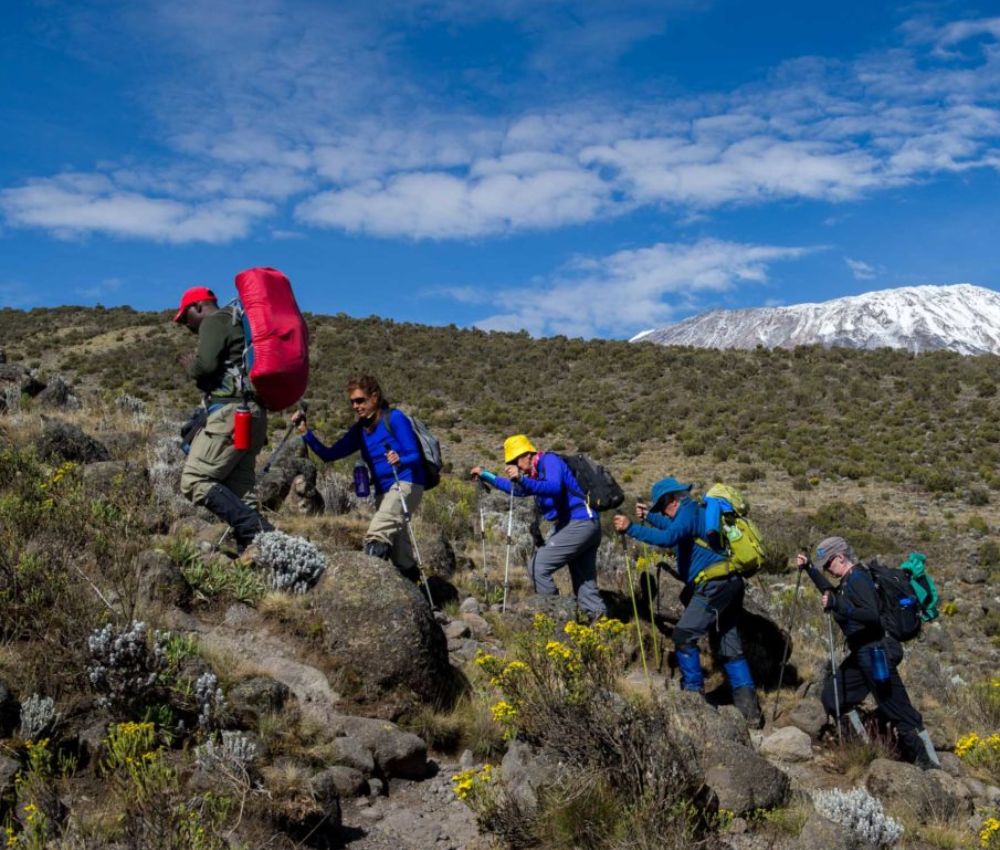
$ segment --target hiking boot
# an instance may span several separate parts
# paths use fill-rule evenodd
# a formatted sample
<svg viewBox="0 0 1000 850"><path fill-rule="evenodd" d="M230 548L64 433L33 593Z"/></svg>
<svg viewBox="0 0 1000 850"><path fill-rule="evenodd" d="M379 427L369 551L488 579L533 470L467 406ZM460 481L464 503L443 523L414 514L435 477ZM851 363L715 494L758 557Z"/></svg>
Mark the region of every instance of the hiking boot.
<svg viewBox="0 0 1000 850"><path fill-rule="evenodd" d="M755 729L761 729L764 724L764 718L760 708L755 687L741 687L732 691L733 703L744 717L749 727Z"/></svg>
<svg viewBox="0 0 1000 850"><path fill-rule="evenodd" d="M274 530L274 526L227 487L217 483L206 494L203 502L205 507L231 527L240 555L259 533Z"/></svg>
<svg viewBox="0 0 1000 850"><path fill-rule="evenodd" d="M363 552L367 555L389 561L391 553L391 545L382 541L374 540L370 540L365 543Z"/></svg>

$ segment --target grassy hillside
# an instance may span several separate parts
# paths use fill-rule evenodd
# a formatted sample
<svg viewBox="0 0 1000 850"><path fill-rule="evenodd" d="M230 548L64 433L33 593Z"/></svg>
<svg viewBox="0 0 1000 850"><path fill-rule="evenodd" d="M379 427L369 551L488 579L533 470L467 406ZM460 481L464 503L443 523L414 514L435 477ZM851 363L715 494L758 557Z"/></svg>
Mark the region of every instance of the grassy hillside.
<svg viewBox="0 0 1000 850"><path fill-rule="evenodd" d="M554 449L584 449L624 471L638 455L659 452L749 482L776 470L791 477L802 491L824 479L874 480L912 485L936 493L955 492L976 503L1000 486L1000 428L995 413L1000 357L970 358L943 352L919 355L887 350L869 352L805 347L790 351L725 352L559 337L537 340L528 336L335 316L311 316L313 373L309 394L315 425L332 433L350 421L342 387L348 374L370 370L380 377L389 397L426 419L442 436L455 463L496 451L503 436L522 430ZM114 308L67 308L0 311L0 332L10 360L21 360L103 394L130 393L171 406L187 407L195 397L175 358L192 346L193 338L168 322L168 315Z"/></svg>

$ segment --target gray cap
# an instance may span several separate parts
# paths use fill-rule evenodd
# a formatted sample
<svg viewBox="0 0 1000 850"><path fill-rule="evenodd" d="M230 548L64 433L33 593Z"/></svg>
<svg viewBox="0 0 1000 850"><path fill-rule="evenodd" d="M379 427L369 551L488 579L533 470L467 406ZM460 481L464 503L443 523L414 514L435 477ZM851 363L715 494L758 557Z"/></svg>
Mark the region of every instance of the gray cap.
<svg viewBox="0 0 1000 850"><path fill-rule="evenodd" d="M825 567L832 558L839 554L846 554L850 557L851 548L844 538L837 536L832 536L822 540L817 546L815 551L815 555L813 560L814 564L822 568Z"/></svg>

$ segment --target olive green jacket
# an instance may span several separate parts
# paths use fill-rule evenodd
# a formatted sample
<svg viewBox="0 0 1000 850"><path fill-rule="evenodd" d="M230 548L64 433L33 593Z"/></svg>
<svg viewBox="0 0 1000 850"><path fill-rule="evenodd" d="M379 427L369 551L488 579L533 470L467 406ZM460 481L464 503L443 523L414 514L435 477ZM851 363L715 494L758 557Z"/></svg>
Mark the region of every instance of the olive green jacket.
<svg viewBox="0 0 1000 850"><path fill-rule="evenodd" d="M198 330L198 345L195 358L189 369L189 374L203 393L214 398L237 398L242 395L233 367L242 371L242 362L245 340L242 321L233 322L233 307L226 307L204 318Z"/></svg>

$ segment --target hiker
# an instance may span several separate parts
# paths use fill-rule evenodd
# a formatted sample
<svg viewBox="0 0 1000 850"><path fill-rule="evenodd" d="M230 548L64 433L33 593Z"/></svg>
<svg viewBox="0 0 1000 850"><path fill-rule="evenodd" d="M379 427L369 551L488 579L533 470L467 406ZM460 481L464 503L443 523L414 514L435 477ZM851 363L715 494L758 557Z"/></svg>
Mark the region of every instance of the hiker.
<svg viewBox="0 0 1000 850"><path fill-rule="evenodd" d="M219 308L216 296L206 287L192 287L184 292L174 322L184 326L198 337L197 350L181 357L180 361L203 394L203 405L185 428L185 443L190 445L181 476L181 493L196 505L203 505L231 527L239 552L245 550L259 532L273 530L273 526L252 506L242 499L255 485L255 460L267 441L266 411L253 397L243 366L244 330L232 307ZM233 445L234 414L244 402L251 415L250 449L238 450Z"/></svg>
<svg viewBox="0 0 1000 850"><path fill-rule="evenodd" d="M843 717L853 712L869 693L874 697L880 717L895 727L904 757L923 769L940 768L940 762L918 711L912 704L897 669L904 655L902 645L883 629L878 589L869 570L858 561L852 548L843 537L833 536L821 541L816 548L814 562L803 552L797 556L797 567L806 571L821 594L824 611L830 613L843 632L850 652L837 669L835 695L832 671L827 672L821 698L828 715L840 720L837 710ZM822 572L828 572L840 581L835 587ZM884 657L888 669L877 669Z"/></svg>
<svg viewBox="0 0 1000 850"><path fill-rule="evenodd" d="M420 504L426 480L418 439L408 418L400 411L390 408L377 379L369 374L350 378L347 384L348 399L357 420L333 446L325 446L307 426L305 412L297 411L291 419L306 443L323 461L334 461L359 452L369 472L375 493L376 512L365 533L363 551L369 555L391 561L403 575L416 583L421 575L407 531L401 492L411 516Z"/></svg>
<svg viewBox="0 0 1000 850"><path fill-rule="evenodd" d="M479 466L471 468L471 475L504 492L519 497L534 496L537 512L556 527L535 551L528 567L535 593L554 596L558 592L552 575L562 567L568 566L574 592L579 606L592 621L606 614L606 607L598 591L596 577L596 557L601 538L600 522L597 512L590 508L572 472L566 462L555 453L538 451L524 434L510 436L504 443L504 456L506 480Z"/></svg>
<svg viewBox="0 0 1000 850"><path fill-rule="evenodd" d="M686 608L673 630L675 653L680 671L682 690L704 692L704 677L697 643L700 638L709 635L712 652L723 661L723 667L731 689L733 702L750 725L759 727L763 722L753 679L744 655L738 628L742 615L745 579L729 567L728 556L710 516L708 506L690 498L691 484L682 484L671 476L654 483L651 492L652 505L648 508L641 502L636 505L636 517L650 523L650 527L644 527L619 514L613 520L616 530L642 542L676 550L677 577L686 584L680 598Z"/></svg>

